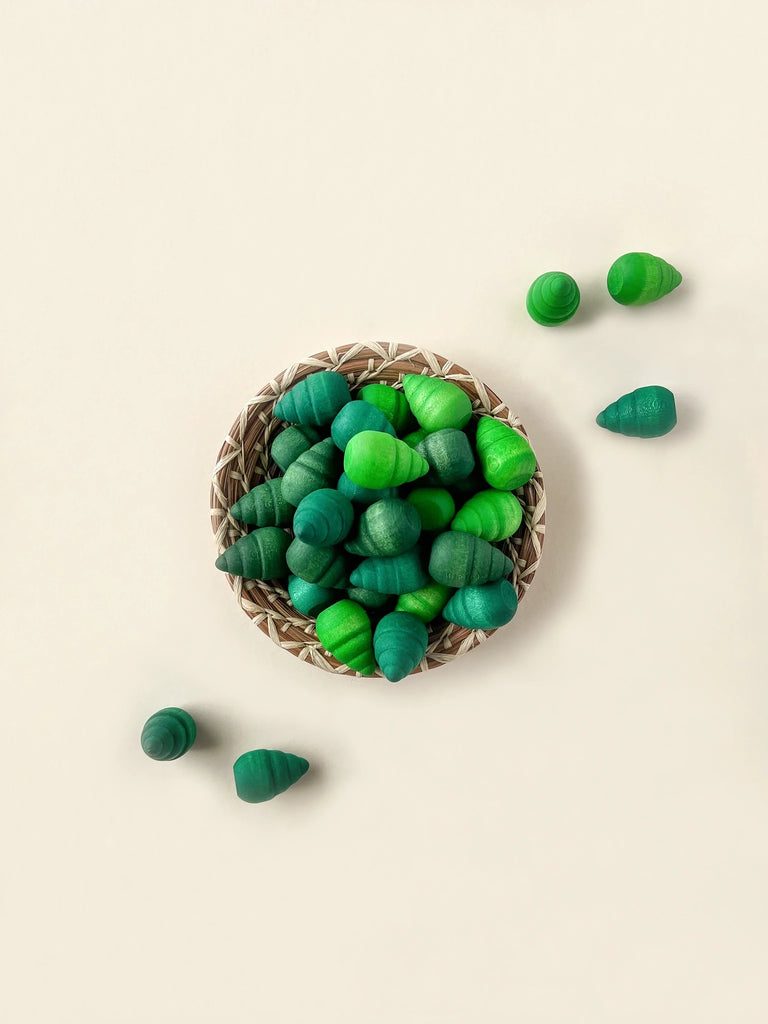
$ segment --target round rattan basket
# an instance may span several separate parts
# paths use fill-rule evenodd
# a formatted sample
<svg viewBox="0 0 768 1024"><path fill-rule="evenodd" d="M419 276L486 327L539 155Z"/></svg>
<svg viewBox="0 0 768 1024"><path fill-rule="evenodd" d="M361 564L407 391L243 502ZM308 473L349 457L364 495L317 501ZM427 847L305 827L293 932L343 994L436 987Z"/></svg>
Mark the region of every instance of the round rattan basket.
<svg viewBox="0 0 768 1024"><path fill-rule="evenodd" d="M273 405L289 388L313 372L332 369L345 375L353 394L366 383L381 382L398 386L404 374L417 373L442 377L456 383L472 398L473 416L490 415L508 424L526 437L522 423L490 389L462 367L428 350L395 344L368 344L348 345L317 354L291 366L268 383L249 401L233 424L221 448L214 471L211 490L211 517L218 555L249 530L230 516L228 509L252 487L281 473L269 457L271 438L286 425L273 417ZM334 659L318 641L313 621L298 613L289 602L287 590L277 581L259 581L227 576L237 601L245 613L277 644L297 657L332 673L358 675ZM541 557L545 528L545 488L539 464L531 481L516 492L524 508L523 525L514 537L500 545L513 562L512 582L521 600L532 582ZM434 668L472 650L494 632L462 628L439 619L431 625L427 653L416 671Z"/></svg>

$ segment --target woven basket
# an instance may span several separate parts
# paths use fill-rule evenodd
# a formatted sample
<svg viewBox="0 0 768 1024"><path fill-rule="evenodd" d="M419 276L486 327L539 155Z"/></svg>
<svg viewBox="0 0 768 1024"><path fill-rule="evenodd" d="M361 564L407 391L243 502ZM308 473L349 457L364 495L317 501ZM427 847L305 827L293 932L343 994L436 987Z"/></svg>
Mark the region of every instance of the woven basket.
<svg viewBox="0 0 768 1024"><path fill-rule="evenodd" d="M492 391L462 367L427 350L401 345L354 344L332 349L296 363L268 383L248 403L236 419L222 447L214 471L211 492L211 516L218 554L246 533L249 528L231 518L228 510L244 493L265 480L281 474L279 469L269 458L271 438L286 425L272 416L275 402L298 381L319 370L334 370L344 374L353 393L364 384L378 382L397 385L406 373L424 373L453 381L472 398L474 415L487 414L509 424L526 437L522 424ZM236 598L243 611L277 644L294 655L325 670L341 674L358 675L325 652L317 638L314 621L299 614L289 602L287 590L275 581L266 582L227 576ZM515 564L511 579L520 600L529 588L540 561L545 529L545 489L539 465L530 482L517 491L524 508L523 524L515 537L499 545ZM469 630L437 619L429 634L429 646L419 668L423 672L467 653L495 631Z"/></svg>

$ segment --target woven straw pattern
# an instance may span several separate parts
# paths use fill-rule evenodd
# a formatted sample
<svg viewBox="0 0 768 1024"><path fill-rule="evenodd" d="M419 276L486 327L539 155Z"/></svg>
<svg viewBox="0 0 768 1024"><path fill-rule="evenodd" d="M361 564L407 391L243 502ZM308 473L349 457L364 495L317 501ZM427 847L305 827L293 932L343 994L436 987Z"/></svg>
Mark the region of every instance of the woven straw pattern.
<svg viewBox="0 0 768 1024"><path fill-rule="evenodd" d="M277 466L269 459L270 439L286 425L272 416L274 404L297 382L316 371L332 369L345 375L353 394L366 383L380 382L397 385L407 373L422 373L447 378L462 388L472 399L474 414L488 414L508 424L526 437L522 423L488 387L460 366L425 349L394 344L384 345L359 343L331 349L294 364L264 386L244 407L223 443L214 471L211 492L211 517L218 555L249 529L231 518L228 510L244 493L265 480L281 474ZM299 658L330 672L357 675L325 652L317 639L314 622L299 614L289 602L287 590L278 584L227 576L237 601L244 611L273 641ZM545 530L546 499L542 474L539 465L531 481L517 492L524 507L523 525L517 536L499 545L514 562L512 580L520 600L526 595L540 561ZM418 669L425 671L467 653L495 631L470 630L446 623L443 628L430 630L428 651Z"/></svg>

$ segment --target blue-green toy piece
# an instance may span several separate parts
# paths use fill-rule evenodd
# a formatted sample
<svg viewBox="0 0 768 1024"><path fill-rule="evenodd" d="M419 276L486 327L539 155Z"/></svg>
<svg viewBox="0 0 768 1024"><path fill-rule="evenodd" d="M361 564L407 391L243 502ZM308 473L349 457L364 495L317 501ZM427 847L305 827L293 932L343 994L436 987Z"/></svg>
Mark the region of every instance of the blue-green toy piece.
<svg viewBox="0 0 768 1024"><path fill-rule="evenodd" d="M342 473L338 480L337 489L355 503L366 506L383 499L397 496L397 487L392 486L375 489L363 487L353 482L346 473Z"/></svg>
<svg viewBox="0 0 768 1024"><path fill-rule="evenodd" d="M379 593L362 587L352 587L347 590L347 597L367 609L373 610L377 610L382 608L392 600L392 595Z"/></svg>
<svg viewBox="0 0 768 1024"><path fill-rule="evenodd" d="M154 760L161 761L169 761L179 758L191 748L196 738L196 724L191 715L181 708L169 707L156 712L146 722L141 733L141 745L145 754Z"/></svg>
<svg viewBox="0 0 768 1024"><path fill-rule="evenodd" d="M677 422L675 399L673 393L664 386L644 386L624 395L604 409L596 418L597 424L611 431L630 436L644 438L652 438L662 436L671 431Z"/></svg>
<svg viewBox="0 0 768 1024"><path fill-rule="evenodd" d="M334 419L331 425L331 437L338 448L343 451L353 436L365 430L374 430L396 436L395 430L383 411L369 402L356 400L351 401L341 409Z"/></svg>
<svg viewBox="0 0 768 1024"><path fill-rule="evenodd" d="M446 428L429 434L415 446L414 450L426 459L430 467L429 481L444 485L450 485L469 476L475 467L475 461L469 440L464 432L458 429Z"/></svg>
<svg viewBox="0 0 768 1024"><path fill-rule="evenodd" d="M283 478L282 495L291 505L298 506L302 499L317 489L334 487L341 467L341 455L330 437L326 438L300 455L287 469Z"/></svg>
<svg viewBox="0 0 768 1024"><path fill-rule="evenodd" d="M429 575L436 581L456 588L469 585L476 585L493 581L509 574L513 568L513 563L503 552L486 541L469 533L449 531L438 535L433 543L429 563Z"/></svg>
<svg viewBox="0 0 768 1024"><path fill-rule="evenodd" d="M350 575L350 583L354 586L389 594L403 594L417 590L429 583L429 578L421 563L418 551L414 549L408 552L394 557L373 557L364 559Z"/></svg>
<svg viewBox="0 0 768 1024"><path fill-rule="evenodd" d="M256 529L237 540L220 554L215 563L217 568L232 575L253 579L267 580L284 577L287 573L286 552L291 542L290 536L283 530L277 527L268 526Z"/></svg>
<svg viewBox="0 0 768 1024"><path fill-rule="evenodd" d="M293 521L293 529L296 537L308 544L319 547L324 547L336 545L345 539L352 527L354 519L354 511L350 499L334 488L321 488L306 495L299 503Z"/></svg>
<svg viewBox="0 0 768 1024"><path fill-rule="evenodd" d="M428 642L427 628L419 618L406 612L395 611L384 616L377 625L373 637L374 654L379 667L389 681L399 681L408 675L417 667L424 657Z"/></svg>
<svg viewBox="0 0 768 1024"><path fill-rule="evenodd" d="M282 495L282 476L262 482L250 490L231 507L230 513L234 519L254 526L289 526L293 520L294 508Z"/></svg>
<svg viewBox="0 0 768 1024"><path fill-rule="evenodd" d="M271 442L270 455L275 464L284 472L299 456L321 440L321 433L316 429L308 425L297 424L288 427L277 434Z"/></svg>
<svg viewBox="0 0 768 1024"><path fill-rule="evenodd" d="M288 789L306 773L310 763L304 758L293 754L275 750L258 749L242 754L235 762L233 768L236 791L239 798L248 803L261 803L271 799Z"/></svg>
<svg viewBox="0 0 768 1024"><path fill-rule="evenodd" d="M340 410L351 398L347 381L342 375L333 371L321 371L312 374L292 387L274 406L274 416L292 423L298 423L316 426L330 424Z"/></svg>
<svg viewBox="0 0 768 1024"><path fill-rule="evenodd" d="M462 587L454 593L445 606L442 613L446 620L460 626L470 629L493 630L506 624L514 617L518 604L518 599L514 588L508 580L504 578L481 585Z"/></svg>
<svg viewBox="0 0 768 1024"><path fill-rule="evenodd" d="M580 302L580 293L576 281L565 272L548 272L537 277L530 287L526 299L526 308L532 319L541 325L550 326L558 325L567 321L575 314Z"/></svg>
<svg viewBox="0 0 768 1024"><path fill-rule="evenodd" d="M315 583L308 582L292 574L288 578L288 591L291 602L296 610L301 614L314 619L322 610L339 599L339 590L321 586Z"/></svg>
<svg viewBox="0 0 768 1024"><path fill-rule="evenodd" d="M310 583L314 583L327 588L345 588L349 585L348 574L348 558L334 547L317 547L307 544L298 538L294 538L287 550L285 558L287 566L291 573Z"/></svg>
<svg viewBox="0 0 768 1024"><path fill-rule="evenodd" d="M421 532L421 522L418 511L411 503L398 498L387 498L370 505L360 516L357 533L344 546L347 551L353 554L365 556L391 557L406 552L416 544Z"/></svg>

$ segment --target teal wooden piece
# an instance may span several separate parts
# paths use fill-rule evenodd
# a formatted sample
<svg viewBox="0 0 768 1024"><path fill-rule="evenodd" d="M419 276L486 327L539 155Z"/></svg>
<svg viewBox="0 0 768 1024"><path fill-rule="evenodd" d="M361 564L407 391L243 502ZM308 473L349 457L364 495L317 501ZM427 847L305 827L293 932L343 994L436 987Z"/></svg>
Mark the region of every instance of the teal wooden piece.
<svg viewBox="0 0 768 1024"><path fill-rule="evenodd" d="M462 429L470 421L472 406L469 396L456 384L441 378L412 374L408 374L403 377L403 388L410 407L420 427L430 432L448 428Z"/></svg>
<svg viewBox="0 0 768 1024"><path fill-rule="evenodd" d="M514 587L507 579L500 579L483 585L465 586L455 592L443 609L443 617L448 621L460 626L470 629L492 630L503 626L513 618L517 610L518 600Z"/></svg>
<svg viewBox="0 0 768 1024"><path fill-rule="evenodd" d="M427 624L431 623L441 612L447 601L453 592L453 588L436 582L430 581L424 586L415 591L398 596L394 611L408 612Z"/></svg>
<svg viewBox="0 0 768 1024"><path fill-rule="evenodd" d="M235 762L233 768L236 791L239 798L247 803L258 803L265 802L286 791L306 773L310 763L303 757L277 750L258 749L244 753Z"/></svg>
<svg viewBox="0 0 768 1024"><path fill-rule="evenodd" d="M423 530L428 531L444 530L455 516L455 503L453 497L445 488L429 487L418 487L409 493L406 500L415 507L420 518Z"/></svg>
<svg viewBox="0 0 768 1024"><path fill-rule="evenodd" d="M145 754L154 760L161 761L169 761L179 758L191 748L196 738L196 724L192 716L185 710L175 707L169 707L156 712L146 721L141 734L141 745Z"/></svg>
<svg viewBox="0 0 768 1024"><path fill-rule="evenodd" d="M326 438L303 453L288 467L283 478L282 495L291 505L298 506L302 499L316 489L333 487L337 481L341 466L341 456L331 438Z"/></svg>
<svg viewBox="0 0 768 1024"><path fill-rule="evenodd" d="M345 539L351 530L354 519L353 507L350 499L334 488L321 488L310 493L301 500L296 510L293 522L293 528L295 536L306 543L315 546L324 547L336 545Z"/></svg>
<svg viewBox="0 0 768 1024"><path fill-rule="evenodd" d="M349 585L348 574L348 561L345 555L335 547L317 547L307 544L298 538L293 538L286 552L285 560L291 573L310 583L314 583L327 588L345 588Z"/></svg>
<svg viewBox="0 0 768 1024"><path fill-rule="evenodd" d="M321 440L321 433L316 429L308 425L297 424L288 427L275 435L270 447L270 456L277 466L284 472L299 456Z"/></svg>
<svg viewBox="0 0 768 1024"><path fill-rule="evenodd" d="M379 593L375 591L360 587L352 587L347 589L347 597L353 601L367 609L375 611L379 610L392 601L392 595Z"/></svg>
<svg viewBox="0 0 768 1024"><path fill-rule="evenodd" d="M362 487L350 480L346 473L342 473L338 480L337 489L354 503L365 506L385 498L397 497L397 487L387 487L375 489Z"/></svg>
<svg viewBox="0 0 768 1024"><path fill-rule="evenodd" d="M486 481L491 487L501 490L514 490L524 485L532 477L536 467L536 458L527 440L508 425L491 417L483 416L478 420L476 438L476 450Z"/></svg>
<svg viewBox="0 0 768 1024"><path fill-rule="evenodd" d="M330 424L339 411L351 398L347 381L342 375L333 371L320 371L310 375L292 387L274 406L274 416L292 423L298 423L316 426Z"/></svg>
<svg viewBox="0 0 768 1024"><path fill-rule="evenodd" d="M308 582L292 574L288 577L288 591L291 602L296 610L301 614L313 619L325 608L339 599L339 590Z"/></svg>
<svg viewBox="0 0 768 1024"><path fill-rule="evenodd" d="M344 546L347 551L355 555L387 557L393 556L406 552L416 544L421 532L421 523L418 512L413 505L399 498L387 498L370 505L360 516L357 532Z"/></svg>
<svg viewBox="0 0 768 1024"><path fill-rule="evenodd" d="M386 594L400 594L412 592L424 586L429 582L429 578L422 564L418 551L414 548L410 551L393 557L373 557L364 559L350 575L350 584Z"/></svg>
<svg viewBox="0 0 768 1024"><path fill-rule="evenodd" d="M661 436L671 431L677 422L675 399L673 393L663 386L646 386L624 395L612 403L597 416L597 424L611 431L634 437L649 438Z"/></svg>
<svg viewBox="0 0 768 1024"><path fill-rule="evenodd" d="M526 308L532 319L541 325L550 326L558 325L567 321L575 314L580 302L580 293L576 281L569 275L563 272L548 272L537 277L530 287L526 299Z"/></svg>
<svg viewBox="0 0 768 1024"><path fill-rule="evenodd" d="M420 619L406 612L396 611L382 617L375 629L373 637L373 645L376 662L386 678L391 681L399 681L416 669L424 657L428 643L428 635L426 626Z"/></svg>
<svg viewBox="0 0 768 1024"><path fill-rule="evenodd" d="M250 490L231 507L230 513L234 519L254 526L289 526L293 520L294 507L284 499L282 493L283 477L279 477L262 482Z"/></svg>
<svg viewBox="0 0 768 1024"><path fill-rule="evenodd" d="M351 438L344 453L344 471L353 483L371 489L396 486L409 482L425 474L429 468L427 461L402 441L390 435L375 431L362 431Z"/></svg>
<svg viewBox="0 0 768 1024"><path fill-rule="evenodd" d="M643 305L657 300L677 288L682 280L681 274L670 264L660 258L646 252L631 252L619 257L612 265L608 273L607 282L608 291L613 299L622 305Z"/></svg>
<svg viewBox="0 0 768 1024"><path fill-rule="evenodd" d="M467 500L451 522L451 530L470 533L490 542L497 542L512 537L522 524L523 510L519 499L510 491L483 490Z"/></svg>
<svg viewBox="0 0 768 1024"><path fill-rule="evenodd" d="M368 402L358 400L350 402L341 409L334 419L331 425L331 437L338 448L343 451L352 437L365 430L373 430L383 432L395 436L395 429L382 410Z"/></svg>
<svg viewBox="0 0 768 1024"><path fill-rule="evenodd" d="M452 587L480 584L498 579L509 574L513 568L512 562L503 552L486 541L467 533L449 531L438 535L433 543L429 562L429 575L436 581Z"/></svg>
<svg viewBox="0 0 768 1024"><path fill-rule="evenodd" d="M372 383L362 387L358 393L358 398L375 406L381 410L395 429L399 436L411 429L414 422L407 400L403 392L389 385L378 383Z"/></svg>
<svg viewBox="0 0 768 1024"><path fill-rule="evenodd" d="M373 675L376 668L372 643L372 628L367 612L357 603L348 599L342 599L322 611L317 617L316 628L318 639L325 649L339 661L362 675Z"/></svg>
<svg viewBox="0 0 768 1024"><path fill-rule="evenodd" d="M447 486L467 477L474 470L475 462L469 440L463 431L452 428L445 428L429 434L415 446L414 450L426 459L430 467L429 479L443 486Z"/></svg>
<svg viewBox="0 0 768 1024"><path fill-rule="evenodd" d="M266 526L253 531L239 539L218 556L215 563L217 568L232 575L254 579L267 580L283 577L287 575L286 553L291 542L290 536L283 530L277 527Z"/></svg>

